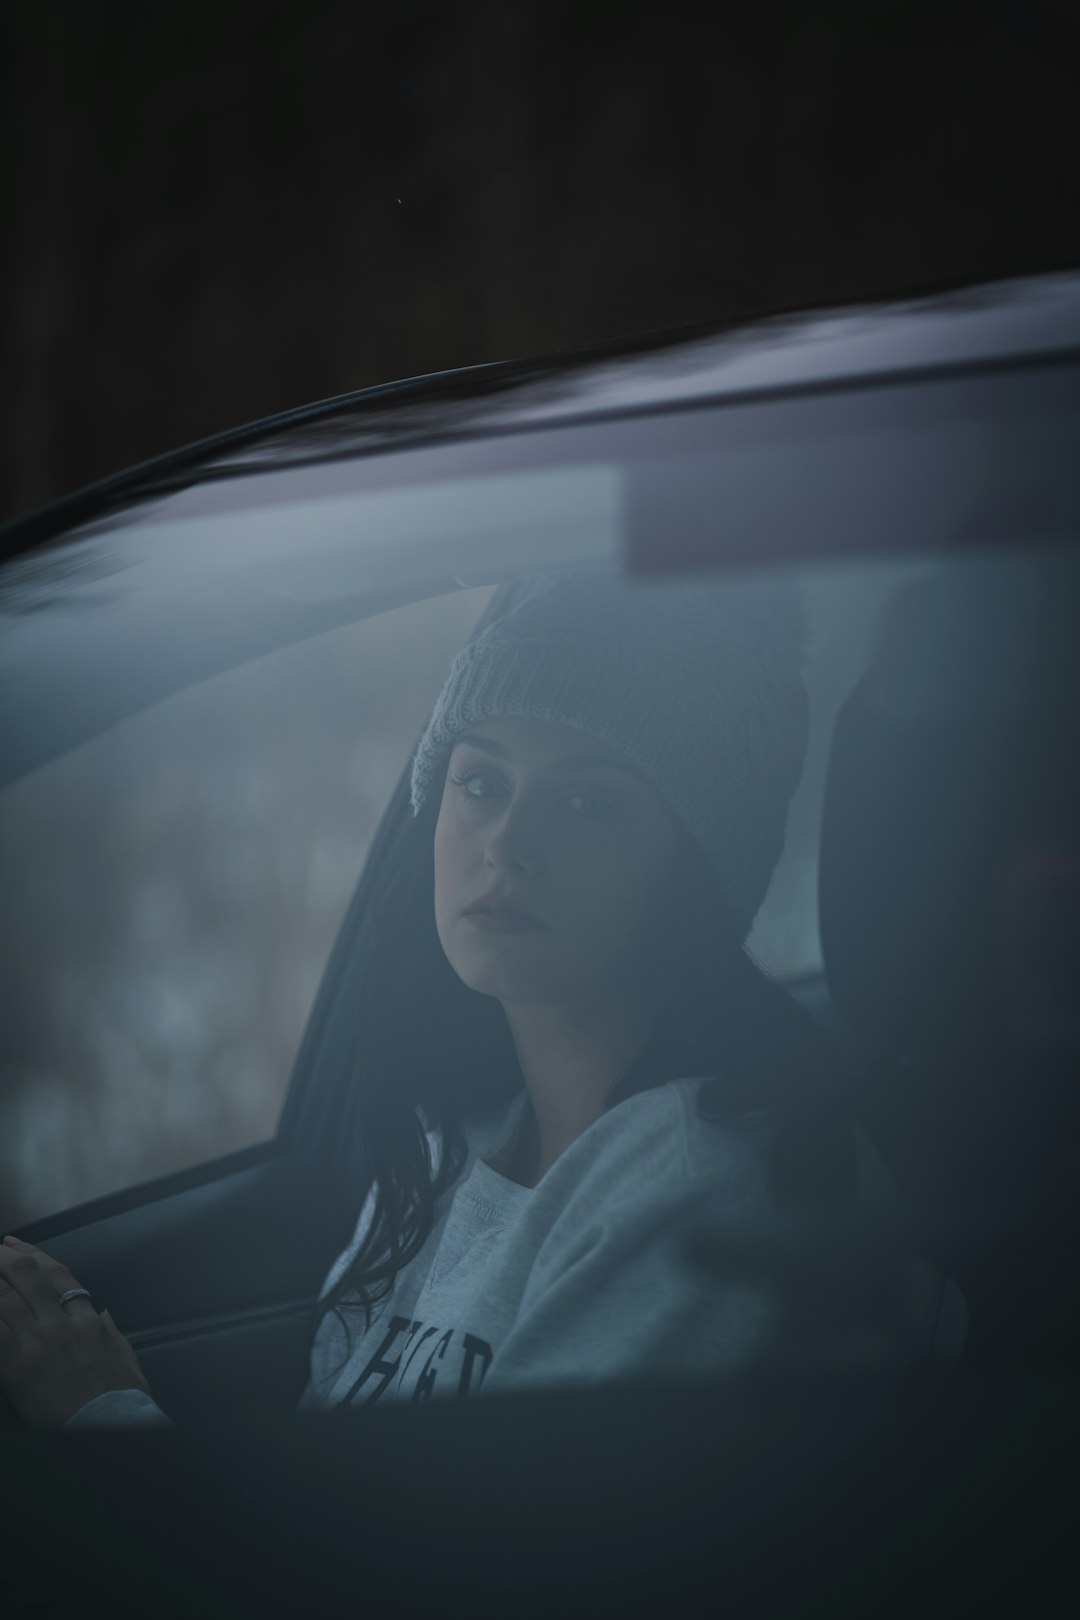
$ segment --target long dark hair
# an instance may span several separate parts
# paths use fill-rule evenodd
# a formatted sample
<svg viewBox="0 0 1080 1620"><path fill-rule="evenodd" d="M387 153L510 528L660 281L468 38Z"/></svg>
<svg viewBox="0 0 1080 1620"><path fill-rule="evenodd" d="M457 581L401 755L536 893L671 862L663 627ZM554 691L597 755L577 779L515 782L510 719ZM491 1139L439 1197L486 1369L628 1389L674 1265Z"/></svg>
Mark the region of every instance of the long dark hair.
<svg viewBox="0 0 1080 1620"><path fill-rule="evenodd" d="M373 1193L373 1209L357 1253L315 1308L314 1331L330 1312L363 1310L365 1329L400 1270L420 1252L432 1228L438 1199L459 1175L467 1156L464 1121L512 1100L524 1083L500 1002L468 989L450 967L437 936L434 914L434 836L442 782L431 790L415 819L406 811L363 921L373 942L363 983L358 986L355 1048L341 1139L352 1151L350 1182L354 1206ZM842 1107L838 1060L829 1038L746 953L728 920L721 890L697 844L686 833L681 854L681 880L670 887L681 896L652 927L636 968L654 1011L651 1034L634 1065L609 1092L607 1111L634 1094L685 1076L717 1077L699 1091L698 1108L704 1118L720 1118L735 1108L766 1108L777 1117L773 1169L780 1203L800 1194L801 1143L817 1143L809 1159L820 1182L820 1164L829 1164L826 1192L849 1179L842 1157L823 1158L820 1149ZM442 1143L437 1168L428 1150L428 1130Z"/></svg>

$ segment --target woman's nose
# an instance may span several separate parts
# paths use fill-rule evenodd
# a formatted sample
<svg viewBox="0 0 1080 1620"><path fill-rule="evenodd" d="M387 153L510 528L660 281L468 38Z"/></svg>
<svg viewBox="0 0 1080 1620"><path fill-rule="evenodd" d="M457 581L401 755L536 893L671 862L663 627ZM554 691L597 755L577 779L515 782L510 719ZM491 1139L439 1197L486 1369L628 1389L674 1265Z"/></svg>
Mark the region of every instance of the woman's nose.
<svg viewBox="0 0 1080 1620"><path fill-rule="evenodd" d="M541 861L540 829L536 824L535 815L518 804L509 805L497 824L490 829L485 853L488 865L497 870L513 870L529 874L537 870Z"/></svg>

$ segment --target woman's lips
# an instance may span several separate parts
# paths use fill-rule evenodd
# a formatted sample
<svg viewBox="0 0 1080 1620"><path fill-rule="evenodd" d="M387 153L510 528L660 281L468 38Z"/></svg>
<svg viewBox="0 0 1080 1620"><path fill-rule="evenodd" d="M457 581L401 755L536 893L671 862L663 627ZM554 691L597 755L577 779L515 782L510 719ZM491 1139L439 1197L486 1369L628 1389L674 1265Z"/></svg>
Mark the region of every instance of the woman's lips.
<svg viewBox="0 0 1080 1620"><path fill-rule="evenodd" d="M473 910L465 914L466 920L478 927L491 931L514 933L540 930L543 925L531 919L508 910L504 911Z"/></svg>

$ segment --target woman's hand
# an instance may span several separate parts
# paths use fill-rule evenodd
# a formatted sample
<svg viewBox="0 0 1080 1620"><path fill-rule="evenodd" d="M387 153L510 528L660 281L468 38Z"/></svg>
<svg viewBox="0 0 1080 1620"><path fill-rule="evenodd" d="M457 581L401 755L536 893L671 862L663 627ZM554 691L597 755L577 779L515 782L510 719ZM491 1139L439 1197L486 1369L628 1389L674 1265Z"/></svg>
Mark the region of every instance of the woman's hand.
<svg viewBox="0 0 1080 1620"><path fill-rule="evenodd" d="M61 1294L80 1286L68 1269L41 1250L9 1235L0 1246L0 1384L22 1421L38 1427L59 1428L87 1402L110 1390L134 1388L150 1392L134 1351L116 1327L107 1311L98 1312L85 1295L60 1305Z"/></svg>

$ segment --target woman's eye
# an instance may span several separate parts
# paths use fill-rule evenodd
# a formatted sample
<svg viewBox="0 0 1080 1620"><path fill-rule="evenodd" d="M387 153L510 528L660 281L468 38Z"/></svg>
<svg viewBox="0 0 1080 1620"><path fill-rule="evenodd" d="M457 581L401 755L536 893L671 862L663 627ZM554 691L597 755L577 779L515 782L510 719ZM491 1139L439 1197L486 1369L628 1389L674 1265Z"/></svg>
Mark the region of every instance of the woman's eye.
<svg viewBox="0 0 1080 1620"><path fill-rule="evenodd" d="M474 770L458 775L451 774L450 781L462 794L465 798L476 801L486 799L492 796L493 786L497 787L486 772Z"/></svg>
<svg viewBox="0 0 1080 1620"><path fill-rule="evenodd" d="M471 769L458 774L450 773L448 780L459 792L463 798L473 803L487 802L506 795L502 780L487 770ZM577 818L590 820L605 819L615 813L615 807L610 801L597 793L582 791L566 797L563 801Z"/></svg>

